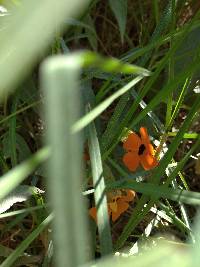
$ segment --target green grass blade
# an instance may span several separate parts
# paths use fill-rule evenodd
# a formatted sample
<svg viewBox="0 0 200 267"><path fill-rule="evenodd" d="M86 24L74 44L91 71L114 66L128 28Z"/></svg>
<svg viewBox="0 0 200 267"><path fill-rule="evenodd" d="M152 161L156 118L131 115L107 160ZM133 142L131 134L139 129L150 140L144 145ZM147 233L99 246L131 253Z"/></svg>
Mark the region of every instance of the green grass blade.
<svg viewBox="0 0 200 267"><path fill-rule="evenodd" d="M197 133L185 133L183 136L184 139L197 139L200 135ZM169 132L166 134L170 137L175 137L177 134L177 132Z"/></svg>
<svg viewBox="0 0 200 267"><path fill-rule="evenodd" d="M0 124L2 124L11 119L17 115L23 113L23 112L36 106L42 102L42 100L37 100L39 101L36 101L28 105L17 110L11 114L7 116L1 120L0 119Z"/></svg>
<svg viewBox="0 0 200 267"><path fill-rule="evenodd" d="M175 212L168 207L163 204L164 203L159 202L158 204L161 209L173 220L174 225L178 226L176 227L178 228L183 232L188 232L186 233L191 234L191 230L189 226L188 228L188 225L184 223L176 216Z"/></svg>
<svg viewBox="0 0 200 267"><path fill-rule="evenodd" d="M57 56L46 60L43 64L41 70L41 84L47 100L45 111L48 130L47 133L47 142L51 145L52 153L48 165L49 181L48 179L49 196L55 215L55 219L53 222L54 229L53 233L54 241L56 266L62 267L67 266L74 267L84 263L87 257L86 252L87 245L86 230L86 222L85 218L86 212L81 189L81 153L80 136L77 134L71 134L71 125L75 122L79 115L80 99L78 87L78 81L80 73L80 57Z"/></svg>
<svg viewBox="0 0 200 267"><path fill-rule="evenodd" d="M168 1L168 3L165 8L159 22L156 27L150 39L149 43L151 44L158 40L158 39L167 28L171 20L172 10L172 8L171 1ZM147 51L149 52L147 53L142 57L141 62L142 66L144 66L151 56L152 52L151 51Z"/></svg>
<svg viewBox="0 0 200 267"><path fill-rule="evenodd" d="M22 214L26 214L26 215L31 212L37 210L47 208L47 205L41 205L33 207L32 207L18 210L9 212L6 212L2 214L0 214L0 219L7 218L7 217L16 216Z"/></svg>
<svg viewBox="0 0 200 267"><path fill-rule="evenodd" d="M160 180L160 176L161 178L165 171L165 170L173 157L177 149L177 148L181 141L184 133L188 128L191 124L194 117L197 111L200 107L200 103L199 98L197 98L189 113L182 126L177 135L174 139L169 148L167 152L157 168L154 170L150 182L152 181L153 183L158 184ZM147 198L144 194L140 199L136 207L134 212L129 220L117 242L116 247L121 247L130 234L135 228L137 225L144 217L148 212L154 203L156 199L155 195L153 196L152 197L150 201L144 209L143 208L143 207L146 203L148 200L148 196ZM171 180L171 175L167 180L166 184L167 186L170 184ZM184 195L181 201L185 200ZM186 191L186 195L187 193L189 194L191 192ZM177 199L179 192L175 197ZM176 171L180 171L180 169L176 169ZM143 209L143 212L141 212L141 209ZM199 141L196 143L199 144ZM174 174L178 174L176 173L174 172Z"/></svg>
<svg viewBox="0 0 200 267"><path fill-rule="evenodd" d="M199 210L198 208L197 213L195 220L194 226L195 240L196 241L194 246L191 249L190 247L191 259L191 265L189 266L193 266L197 267L199 264L199 257L200 241L200 208Z"/></svg>
<svg viewBox="0 0 200 267"><path fill-rule="evenodd" d="M109 120L107 128L102 137L101 142L102 152L104 153L108 148L108 147L116 134L116 129L118 128L119 124L119 118L123 111L129 99L129 94L125 94L127 95L122 96L119 101L110 120ZM171 4L169 0L169 3L163 13L164 13L159 23L156 27L151 37L149 42L150 44L155 42L161 35L164 30L168 27L169 22L171 18ZM144 54L142 58L138 61L138 64L144 66L150 57L152 52L148 50L146 54ZM139 97L138 95L137 100Z"/></svg>
<svg viewBox="0 0 200 267"><path fill-rule="evenodd" d="M178 99L176 102L176 104L172 114L170 112L170 115L168 119L167 120L168 122L166 124L166 129L169 131L170 130L177 115L183 102L185 96L189 85L190 83L190 78L187 78L181 91Z"/></svg>
<svg viewBox="0 0 200 267"><path fill-rule="evenodd" d="M66 30L67 26L63 24L67 18L76 16L89 4L90 0L75 0L71 2L65 0L61 0L55 3L55 0L47 0L43 1L20 1L22 8L16 8L15 10L11 10L11 14L6 22L6 31L0 31L0 37L1 41L0 54L1 61L0 66L0 71L1 75L0 82L0 99L4 94L6 90L7 94L15 89L17 84L37 62L37 60L42 54L52 40L58 26L59 24L61 30Z"/></svg>
<svg viewBox="0 0 200 267"><path fill-rule="evenodd" d="M6 259L1 265L1 267L9 267L13 266L14 263L22 254L28 247L38 236L49 224L52 220L53 219L53 215L51 214L38 226L37 227L31 234L29 234L27 238L21 242L21 243Z"/></svg>
<svg viewBox="0 0 200 267"><path fill-rule="evenodd" d="M168 127L170 120L172 112L173 104L173 92L172 92L168 95L167 102L166 120L166 127ZM176 16L175 9L175 1L173 0L168 1L171 3L171 24L170 31L172 32L175 28L175 20ZM168 74L169 80L173 80L174 78L174 64L175 62L174 57L170 57L168 67ZM173 35L171 36L170 47L174 46L173 45Z"/></svg>
<svg viewBox="0 0 200 267"><path fill-rule="evenodd" d="M170 92L186 79L189 76L194 72L199 69L199 62L197 61L195 62L193 62L192 66L190 65L186 70L176 77L175 78L174 80L165 85L163 89L151 100L145 109L141 111L141 113L134 119L135 120L130 122L130 128L132 128L145 117L147 113L151 111L159 104L160 104L160 99L165 100Z"/></svg>
<svg viewBox="0 0 200 267"><path fill-rule="evenodd" d="M146 116L148 112L152 111L160 102L165 100L170 92L176 87L178 87L180 84L182 82L195 71L199 69L199 61L197 60L192 64L172 81L165 85L163 89L157 93L157 94L150 102L145 109L142 110L137 117L134 117L133 114L140 103L142 99L150 88L151 83L157 78L154 75L157 76L159 72L165 65L167 58L167 54L163 61L158 68L155 75L155 72L152 79L150 76L150 78L146 85L140 94L139 94L137 99L130 108L123 120L118 127L119 128L115 131L118 133L116 137L108 150L104 153L103 158L106 158L111 152L121 138L122 131L124 127L127 127L127 125L130 119L132 119L129 124L129 128L131 128L131 129L136 125ZM197 51L198 52L199 48Z"/></svg>
<svg viewBox="0 0 200 267"><path fill-rule="evenodd" d="M200 205L200 194L199 192L195 192L179 189L166 188L166 186L165 185L159 186L154 184L148 183L149 184L143 183L139 183L133 180L128 179L128 180L121 181L117 182L112 185L108 185L108 190L111 189L119 189L123 188L127 189L129 188L134 190L137 192L143 193L144 195L153 196L157 199L158 198L165 198L170 199L174 201L179 202L179 201L190 205Z"/></svg>
<svg viewBox="0 0 200 267"><path fill-rule="evenodd" d="M117 20L119 27L121 38L122 43L123 43L126 26L127 16L127 8L128 8L127 4L127 0L109 0L109 4Z"/></svg>
<svg viewBox="0 0 200 267"><path fill-rule="evenodd" d="M92 121L98 116L108 107L120 96L127 92L129 90L136 84L141 80L143 79L143 76L138 76L119 90L105 100L97 106L91 111L82 118L75 123L72 128L72 132L74 133L79 131L89 124Z"/></svg>
<svg viewBox="0 0 200 267"><path fill-rule="evenodd" d="M100 242L100 248L102 256L105 255L112 253L112 245L111 232L108 215L107 200L107 198L105 194L105 183L103 175L103 169L101 160L101 156L97 135L94 124L93 122L89 127L88 132L89 130L89 147L91 163L93 180L93 185L95 189L95 204L97 208L97 220Z"/></svg>
<svg viewBox="0 0 200 267"><path fill-rule="evenodd" d="M16 187L29 175L43 162L49 157L50 153L50 149L47 147L41 149L32 156L29 159L18 165L14 168L2 176L1 175L0 184L0 189L1 187L0 194L0 200L1 200Z"/></svg>
<svg viewBox="0 0 200 267"><path fill-rule="evenodd" d="M16 116L13 116L9 123L9 143L11 154L11 159L12 167L13 167L17 165L17 157L16 140ZM11 109L12 113L15 113L17 109L17 95L14 95L13 100L12 107Z"/></svg>

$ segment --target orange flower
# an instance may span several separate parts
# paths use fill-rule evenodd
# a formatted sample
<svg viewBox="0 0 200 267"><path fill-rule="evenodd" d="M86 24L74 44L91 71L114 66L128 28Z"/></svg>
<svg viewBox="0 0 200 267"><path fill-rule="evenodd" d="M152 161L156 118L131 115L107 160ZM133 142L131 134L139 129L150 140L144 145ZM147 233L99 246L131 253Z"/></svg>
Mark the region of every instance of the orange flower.
<svg viewBox="0 0 200 267"><path fill-rule="evenodd" d="M141 127L140 130L140 137L135 133L134 132L130 134L125 142L124 141L123 147L127 152L123 157L123 161L127 168L131 171L135 171L139 165L140 163L145 170L149 170L157 166L158 162L154 155L155 155L155 151L151 143L148 135L147 130L145 127Z"/></svg>
<svg viewBox="0 0 200 267"><path fill-rule="evenodd" d="M132 201L135 197L135 192L132 190L127 190L129 189L125 190L117 190L110 192L107 193L108 205L108 215L112 217L112 221L115 222L120 216L123 213L129 208L129 204L128 203ZM96 221L97 219L97 212L96 207L92 207L89 211L90 216Z"/></svg>

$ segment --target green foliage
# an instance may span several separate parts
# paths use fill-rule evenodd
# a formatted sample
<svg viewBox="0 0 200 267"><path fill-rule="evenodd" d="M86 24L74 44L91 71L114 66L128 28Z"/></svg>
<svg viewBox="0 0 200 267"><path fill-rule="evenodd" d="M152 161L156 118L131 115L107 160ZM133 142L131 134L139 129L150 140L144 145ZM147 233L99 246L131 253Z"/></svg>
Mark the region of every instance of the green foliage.
<svg viewBox="0 0 200 267"><path fill-rule="evenodd" d="M127 17L127 8L128 8L127 4L127 0L119 0L117 1L113 0L109 0L109 4L117 20L119 27L121 38L122 43L124 39L124 36L126 27Z"/></svg>
<svg viewBox="0 0 200 267"><path fill-rule="evenodd" d="M12 205L14 210L0 215L2 222L1 239L3 243L0 247L1 267L26 265L27 255L32 257L39 252L34 246L39 239L45 247L44 259L35 259L38 265L49 266L54 255L57 267L84 265L91 266L169 266L198 266L199 240L199 216L197 216L195 229L190 222L195 220L189 206L200 206L200 193L191 188L190 180L197 179L194 167L194 159L198 157L200 141L199 128L200 97L199 90L200 53L199 42L200 11L196 12L192 2L170 0L162 4L158 1L142 2L114 0L104 4L99 1L60 1L46 0L39 3L35 1L7 1L8 14L0 18L0 98L1 102L0 113L1 146L0 157L1 174L0 183L0 207L2 212L7 211ZM147 171L138 169L132 174L123 164L122 159L124 152L120 143L126 129L137 132L141 126L147 127L153 142L160 144L161 154L158 167ZM127 212L116 222L108 222L106 191L121 189L132 189L138 193L135 203L131 203ZM152 231L158 232L164 225L172 229L182 238L175 243L170 242L160 244ZM93 192L97 209L97 224L98 232L88 224L88 213L85 198L90 197ZM126 260L123 256L106 258L104 256L123 249L127 244L133 251L136 247L140 252L133 257L129 250ZM5 241L8 235L12 236L15 227L21 228L22 235L14 250ZM36 195L44 186L49 198L35 199L34 204L28 200L33 190ZM191 18L185 18L183 14L187 5L191 8ZM88 263L96 255L90 251L100 253L101 261ZM93 51L74 51L76 47L91 47ZM27 217L31 226L27 232L23 224ZM43 172L35 171L47 160L46 170L42 165ZM44 104L44 118L38 104ZM153 226L151 212L156 213L153 218L158 222ZM83 150L88 157L82 165ZM179 254L179 246L188 252L183 254ZM52 236L47 232L52 221ZM17 209L19 201L24 204L22 209ZM92 249L89 239L95 240ZM88 230L90 226L92 230L91 238ZM107 37L113 38L108 45ZM103 51L111 56L101 55ZM156 248L152 248L151 244L157 244ZM38 65L41 66L38 78ZM50 205L53 213L47 209ZM46 55L53 56L46 60ZM11 221L10 216L17 216ZM167 256L170 261L163 261ZM141 224L147 222L147 227ZM189 172L192 167L193 173Z"/></svg>

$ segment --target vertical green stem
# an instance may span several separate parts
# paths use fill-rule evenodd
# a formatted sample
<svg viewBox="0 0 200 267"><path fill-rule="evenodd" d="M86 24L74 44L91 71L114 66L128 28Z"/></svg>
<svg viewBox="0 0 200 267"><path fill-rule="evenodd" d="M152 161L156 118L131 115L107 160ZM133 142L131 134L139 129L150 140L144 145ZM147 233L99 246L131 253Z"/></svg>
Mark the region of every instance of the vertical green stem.
<svg viewBox="0 0 200 267"><path fill-rule="evenodd" d="M53 152L48 164L48 171L49 176L48 180L49 196L55 215L53 235L54 239L56 267L76 267L82 264L86 261L86 251L87 247L86 236L86 224L84 216L84 212L85 206L82 198L81 189L81 158L80 135L71 133L71 126L78 117L80 104L78 90L78 80L80 69L80 61L75 58L70 58L66 56L57 56L48 60L43 64L41 72L41 80L43 89L47 99L45 109L47 124L47 141L51 146Z"/></svg>

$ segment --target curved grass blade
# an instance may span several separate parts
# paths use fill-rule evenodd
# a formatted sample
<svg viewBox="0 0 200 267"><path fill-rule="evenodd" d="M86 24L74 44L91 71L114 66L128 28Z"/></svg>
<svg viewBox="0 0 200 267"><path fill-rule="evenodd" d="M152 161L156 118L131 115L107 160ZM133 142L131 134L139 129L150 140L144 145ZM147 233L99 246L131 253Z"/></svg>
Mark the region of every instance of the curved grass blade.
<svg viewBox="0 0 200 267"><path fill-rule="evenodd" d="M47 205L40 205L36 206L27 208L14 211L8 212L1 214L0 215L0 219L7 218L7 217L16 216L21 214L25 214L25 216L29 214L27 213L29 213L36 210L43 209L47 208L49 206Z"/></svg>
<svg viewBox="0 0 200 267"><path fill-rule="evenodd" d="M89 51L84 51L86 52L76 53L78 56L79 54L82 61L82 65L84 68L87 67L93 67L98 68L103 71L105 72L112 73L133 74L137 75L148 76L152 73L146 69L133 64L125 63L115 58L109 57L111 58L104 57L96 53Z"/></svg>
<svg viewBox="0 0 200 267"><path fill-rule="evenodd" d="M50 43L55 33L58 26L60 26L60 29L64 30L64 22L67 18L76 16L89 4L90 0L75 0L71 2L65 0L61 0L55 3L55 0L47 0L43 1L20 1L23 8L17 8L11 11L11 15L8 17L6 25L7 26L5 31L0 32L1 45L0 50L0 57L1 61L0 66L0 71L1 75L0 82L0 99L6 91L8 93L12 91L20 80L37 62L38 57L40 56Z"/></svg>
<svg viewBox="0 0 200 267"><path fill-rule="evenodd" d="M0 184L0 189L1 187L0 194L0 200L1 200L16 187L29 175L43 162L49 157L50 153L50 147L46 147L41 149L32 156L29 159L18 165L14 168L2 176L1 175Z"/></svg>

